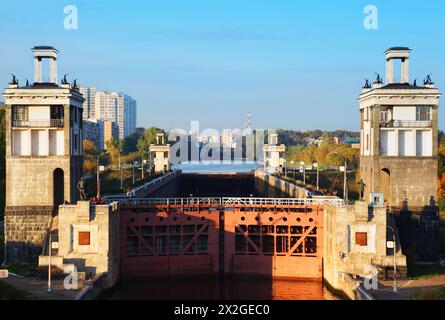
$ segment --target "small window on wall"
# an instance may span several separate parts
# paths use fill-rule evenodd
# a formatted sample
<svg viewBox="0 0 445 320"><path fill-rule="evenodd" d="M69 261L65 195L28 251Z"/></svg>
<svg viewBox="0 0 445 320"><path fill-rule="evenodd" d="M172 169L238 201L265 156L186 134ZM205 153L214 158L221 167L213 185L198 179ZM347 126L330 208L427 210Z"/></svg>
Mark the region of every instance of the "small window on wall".
<svg viewBox="0 0 445 320"><path fill-rule="evenodd" d="M419 121L430 121L431 119L431 115L430 106L417 106L416 109L416 120Z"/></svg>
<svg viewBox="0 0 445 320"><path fill-rule="evenodd" d="M356 245L361 246L367 246L367 233L365 232L356 232L355 237L356 241Z"/></svg>
<svg viewBox="0 0 445 320"><path fill-rule="evenodd" d="M90 245L90 232L79 232L78 235L78 244L82 246L86 246Z"/></svg>

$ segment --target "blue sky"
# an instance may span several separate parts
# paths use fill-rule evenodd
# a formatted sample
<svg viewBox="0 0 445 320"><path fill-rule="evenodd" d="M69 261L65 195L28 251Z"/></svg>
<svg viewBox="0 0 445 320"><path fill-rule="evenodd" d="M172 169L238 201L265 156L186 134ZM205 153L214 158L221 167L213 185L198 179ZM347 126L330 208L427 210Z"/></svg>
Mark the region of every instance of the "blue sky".
<svg viewBox="0 0 445 320"><path fill-rule="evenodd" d="M138 126L189 129L191 120L199 120L202 128L238 128L244 125L246 112L252 112L254 128L316 129L359 129L358 98L364 78L374 79L374 72L379 72L384 78L385 68L384 51L390 46L410 46L413 50L411 65L411 81L418 77L419 83L429 72L441 91L445 91L445 1L383 0L300 1L296 0L216 0L84 1L30 0L2 2L0 14L0 82L5 88L12 72L23 82L25 78L32 79L33 66L30 48L35 45L52 45L61 52L59 63L59 80L65 72L85 85L94 86L99 90L122 91L134 97L138 102ZM364 7L371 4L379 9L379 30L367 30L363 27ZM79 16L79 30L65 30L63 8L69 4L77 5ZM445 126L443 109L440 113L440 128Z"/></svg>

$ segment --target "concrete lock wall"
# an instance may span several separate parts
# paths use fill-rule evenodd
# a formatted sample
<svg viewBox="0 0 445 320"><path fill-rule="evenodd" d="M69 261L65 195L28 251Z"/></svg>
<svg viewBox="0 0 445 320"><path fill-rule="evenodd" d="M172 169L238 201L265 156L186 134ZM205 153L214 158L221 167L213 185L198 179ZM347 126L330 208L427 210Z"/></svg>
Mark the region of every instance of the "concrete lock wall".
<svg viewBox="0 0 445 320"><path fill-rule="evenodd" d="M350 281L343 275L357 275L361 277L370 278L376 273L376 277L388 267L392 267L394 259L393 252L388 252L386 247L388 238L387 217L386 207L370 207L364 202L358 202L353 206L334 206L326 205L324 215L324 248L323 259L324 279L329 286L351 298L356 294L357 285ZM396 264L400 273L406 273L406 258L401 252L399 241L396 240L397 244L396 255ZM358 244L358 234L366 233L366 245Z"/></svg>
<svg viewBox="0 0 445 320"><path fill-rule="evenodd" d="M60 206L58 219L59 243L58 255L63 257L63 264L74 264L80 272L90 273L94 276L99 274L106 273L109 286L114 285L119 277L119 211L118 204L114 203L107 205L90 205L90 201L79 201L77 205L66 205ZM85 233L88 234L89 241L85 243Z"/></svg>
<svg viewBox="0 0 445 320"><path fill-rule="evenodd" d="M292 198L307 198L307 191L305 188L299 187L294 184L288 182L279 178L268 174L260 170L255 170L254 174L255 178L255 189L257 190L266 197L277 198L283 197Z"/></svg>
<svg viewBox="0 0 445 320"><path fill-rule="evenodd" d="M5 222L4 226L5 244L5 264L33 263L37 262L38 257L42 252L43 246L47 232L50 226L53 208L51 207L37 207L30 206L26 207L18 207L6 208L4 218Z"/></svg>

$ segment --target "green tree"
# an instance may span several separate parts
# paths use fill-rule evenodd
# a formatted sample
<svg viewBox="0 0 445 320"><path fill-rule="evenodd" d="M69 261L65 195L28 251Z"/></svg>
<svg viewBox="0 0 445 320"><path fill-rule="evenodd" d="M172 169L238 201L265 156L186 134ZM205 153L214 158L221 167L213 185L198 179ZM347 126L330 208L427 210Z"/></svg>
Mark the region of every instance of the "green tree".
<svg viewBox="0 0 445 320"><path fill-rule="evenodd" d="M99 150L97 146L91 141L87 139L86 138L83 142L83 151L84 161L83 165L84 173L88 174L92 174L96 172L96 161L97 157L99 154Z"/></svg>
<svg viewBox="0 0 445 320"><path fill-rule="evenodd" d="M109 162L111 165L118 166L119 164L119 155L122 154L124 147L124 142L121 140L117 140L119 139L112 138L112 139L106 142L106 149L108 153Z"/></svg>
<svg viewBox="0 0 445 320"><path fill-rule="evenodd" d="M149 146L152 144L156 143L156 137L158 133L163 133L166 141L166 137L167 139L165 132L161 129L155 127L151 127L146 129L145 130L143 136L138 140L137 145L137 149L141 154L145 153L149 151Z"/></svg>
<svg viewBox="0 0 445 320"><path fill-rule="evenodd" d="M122 148L122 152L126 155L137 151L137 145L139 140L143 138L145 130L144 128L137 128L135 132L124 139Z"/></svg>

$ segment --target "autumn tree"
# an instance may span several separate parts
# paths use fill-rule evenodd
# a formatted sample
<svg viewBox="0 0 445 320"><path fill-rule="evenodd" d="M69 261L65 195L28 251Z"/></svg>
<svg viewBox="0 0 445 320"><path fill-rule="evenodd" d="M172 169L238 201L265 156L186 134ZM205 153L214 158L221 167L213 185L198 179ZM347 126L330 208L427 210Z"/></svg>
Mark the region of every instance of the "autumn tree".
<svg viewBox="0 0 445 320"><path fill-rule="evenodd" d="M99 150L97 146L91 141L87 139L83 139L83 150L84 160L83 167L84 173L91 174L95 172L96 170L96 160L99 153Z"/></svg>

